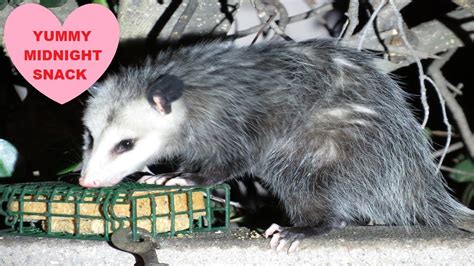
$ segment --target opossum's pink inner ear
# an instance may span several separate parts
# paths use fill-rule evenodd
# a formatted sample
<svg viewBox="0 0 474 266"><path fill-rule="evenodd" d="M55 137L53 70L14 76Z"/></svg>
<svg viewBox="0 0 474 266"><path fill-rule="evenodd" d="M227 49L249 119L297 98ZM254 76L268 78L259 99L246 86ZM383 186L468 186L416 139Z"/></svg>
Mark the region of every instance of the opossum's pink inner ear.
<svg viewBox="0 0 474 266"><path fill-rule="evenodd" d="M167 74L162 75L149 86L147 93L148 93L147 98L150 104L158 111L163 114L167 114L171 113L171 104L182 96L183 92L184 84L182 80L176 76Z"/></svg>

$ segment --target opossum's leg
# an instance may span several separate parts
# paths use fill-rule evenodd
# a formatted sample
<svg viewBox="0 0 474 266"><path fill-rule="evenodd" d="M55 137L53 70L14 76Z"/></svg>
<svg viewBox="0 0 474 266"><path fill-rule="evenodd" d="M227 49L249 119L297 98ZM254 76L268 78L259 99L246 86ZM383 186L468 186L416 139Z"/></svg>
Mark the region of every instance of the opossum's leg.
<svg viewBox="0 0 474 266"><path fill-rule="evenodd" d="M138 182L142 183L162 185L171 186L207 186L215 184L220 183L227 180L229 178L218 178L214 175L204 176L198 173L190 173L172 172L174 173L169 173L157 175L149 176L143 176Z"/></svg>
<svg viewBox="0 0 474 266"><path fill-rule="evenodd" d="M209 186L221 183L230 179L231 177L231 171L222 169L218 169L212 168L214 169L200 169L199 171L193 172L189 171L181 173L180 175L176 177L171 179L163 185L173 186L175 185L194 186Z"/></svg>
<svg viewBox="0 0 474 266"><path fill-rule="evenodd" d="M172 186L208 186L224 182L231 178L231 171L234 170L229 167L216 168L208 169L209 168L204 169L199 166L194 164L190 165L186 164L179 167L176 172L169 173L150 176L145 176L140 179L139 182L144 183L161 185Z"/></svg>
<svg viewBox="0 0 474 266"><path fill-rule="evenodd" d="M197 173L184 173L179 177L187 180L194 185L199 186L208 186L216 184L221 183L228 180L230 176L226 175L225 176L222 172L218 172L208 173L199 172Z"/></svg>
<svg viewBox="0 0 474 266"><path fill-rule="evenodd" d="M346 226L346 222L332 223L327 222L323 222L319 224L314 226L306 226L286 227L280 226L277 224L273 224L265 231L264 236L267 238L271 236L272 237L270 243L271 248L277 251L281 251L286 249L289 254L296 251L300 243L304 238L318 236L329 232L334 229L338 228L342 228Z"/></svg>
<svg viewBox="0 0 474 266"><path fill-rule="evenodd" d="M325 165L306 164L303 162L317 162L321 159L315 156L307 155L307 152L310 147L304 147L290 154L286 151L293 147L299 147L294 143L287 147L283 146L279 149L275 149L271 154L266 165L265 170L261 175L263 180L267 182L269 186L279 199L290 219L293 227L281 227L277 225L272 226L266 231L265 236L268 237L272 236L270 243L272 249L281 250L295 251L297 247L304 238L320 235L328 232L335 228L341 227L343 220L333 208L331 196L330 192L328 188L335 172L332 165L325 166ZM303 158L295 156L300 154L306 154Z"/></svg>
<svg viewBox="0 0 474 266"><path fill-rule="evenodd" d="M208 186L216 184L221 183L229 179L228 177L220 176L213 174L203 174L199 173L183 173L173 178L167 180L162 184L168 186Z"/></svg>

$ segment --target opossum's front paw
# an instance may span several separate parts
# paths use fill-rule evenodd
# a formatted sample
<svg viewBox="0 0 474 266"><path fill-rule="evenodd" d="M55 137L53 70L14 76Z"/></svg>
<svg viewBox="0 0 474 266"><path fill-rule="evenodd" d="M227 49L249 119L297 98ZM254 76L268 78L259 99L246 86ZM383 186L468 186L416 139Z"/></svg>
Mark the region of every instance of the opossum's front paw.
<svg viewBox="0 0 474 266"><path fill-rule="evenodd" d="M190 186L194 185L190 180L183 178L179 176L183 173L179 172L172 172L174 173L170 173L155 175L148 175L144 176L138 180L139 183L154 184L158 185L173 186Z"/></svg>
<svg viewBox="0 0 474 266"><path fill-rule="evenodd" d="M292 253L296 251L302 239L306 237L306 236L302 227L284 227L277 224L273 224L265 231L264 236L267 238L271 237L270 245L273 250L280 251L286 250L288 253Z"/></svg>
<svg viewBox="0 0 474 266"><path fill-rule="evenodd" d="M140 183L152 184L163 185L168 181L180 175L182 173L178 172L173 172L171 173L167 173L155 175L145 175L141 177L138 181Z"/></svg>

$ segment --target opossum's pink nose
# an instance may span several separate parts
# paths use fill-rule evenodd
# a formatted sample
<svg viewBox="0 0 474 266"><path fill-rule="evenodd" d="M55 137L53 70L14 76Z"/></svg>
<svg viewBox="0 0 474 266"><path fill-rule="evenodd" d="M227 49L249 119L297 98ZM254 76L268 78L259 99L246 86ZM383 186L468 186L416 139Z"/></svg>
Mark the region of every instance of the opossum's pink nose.
<svg viewBox="0 0 474 266"><path fill-rule="evenodd" d="M89 188L97 187L98 185L97 181L95 180L88 179L85 177L81 177L79 180L79 184L84 187Z"/></svg>

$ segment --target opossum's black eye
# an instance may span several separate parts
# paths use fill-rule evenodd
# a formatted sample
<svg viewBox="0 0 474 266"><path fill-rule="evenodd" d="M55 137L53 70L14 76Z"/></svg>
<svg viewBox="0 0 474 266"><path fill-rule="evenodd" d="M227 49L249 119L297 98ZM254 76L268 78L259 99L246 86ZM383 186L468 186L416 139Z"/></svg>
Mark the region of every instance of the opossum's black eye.
<svg viewBox="0 0 474 266"><path fill-rule="evenodd" d="M135 140L133 139L125 139L121 141L114 147L113 152L116 154L120 154L128 151L134 148Z"/></svg>

